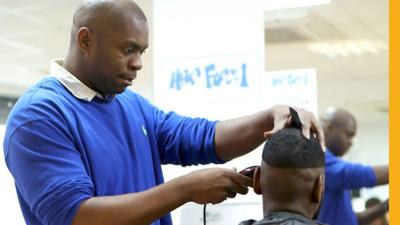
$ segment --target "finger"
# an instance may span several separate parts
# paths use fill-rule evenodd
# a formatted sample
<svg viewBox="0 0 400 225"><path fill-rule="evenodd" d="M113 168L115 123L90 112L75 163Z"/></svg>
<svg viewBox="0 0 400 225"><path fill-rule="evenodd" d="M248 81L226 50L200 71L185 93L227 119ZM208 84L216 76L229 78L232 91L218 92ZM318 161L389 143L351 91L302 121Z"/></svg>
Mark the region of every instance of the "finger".
<svg viewBox="0 0 400 225"><path fill-rule="evenodd" d="M326 150L326 148L324 136L322 130L323 129L317 129L316 135L317 139L319 142L323 151L325 152Z"/></svg>
<svg viewBox="0 0 400 225"><path fill-rule="evenodd" d="M234 175L233 173L232 181L236 184L241 186L245 186L252 187L253 183L252 179L244 175L239 173L235 173Z"/></svg>
<svg viewBox="0 0 400 225"><path fill-rule="evenodd" d="M264 132L264 134L263 135L265 140L269 139L275 132L276 134L276 131L275 130L271 130L271 131Z"/></svg>
<svg viewBox="0 0 400 225"><path fill-rule="evenodd" d="M263 134L265 139L268 139L274 134L285 127L285 124L288 122L286 121L284 122L278 122L274 124L274 128L270 131L263 132L265 133Z"/></svg>
<svg viewBox="0 0 400 225"><path fill-rule="evenodd" d="M314 118L315 120L313 124L312 122L312 130L316 135L316 137L320 144L323 151L325 152L326 150L325 141L324 137L323 130L318 124L315 118Z"/></svg>
<svg viewBox="0 0 400 225"><path fill-rule="evenodd" d="M264 132L264 134L263 135L265 140L269 139L276 131L275 130L271 130L271 131Z"/></svg>
<svg viewBox="0 0 400 225"><path fill-rule="evenodd" d="M303 122L302 131L303 135L308 139L310 139L310 124L308 123L304 124Z"/></svg>
<svg viewBox="0 0 400 225"><path fill-rule="evenodd" d="M244 195L247 194L249 190L249 188L244 186L240 186L240 188L234 192Z"/></svg>
<svg viewBox="0 0 400 225"><path fill-rule="evenodd" d="M226 195L227 198L232 198L236 197L236 192L232 191L228 191Z"/></svg>
<svg viewBox="0 0 400 225"><path fill-rule="evenodd" d="M285 127L287 127L291 125L293 121L293 118L290 116L286 122L285 125Z"/></svg>
<svg viewBox="0 0 400 225"><path fill-rule="evenodd" d="M237 193L244 195L248 193L249 189L248 187L234 183L232 183L232 185L227 191L227 193L231 193L231 192L236 194Z"/></svg>
<svg viewBox="0 0 400 225"><path fill-rule="evenodd" d="M228 197L222 197L217 200L212 201L209 203L214 204L218 204L228 199L226 198Z"/></svg>
<svg viewBox="0 0 400 225"><path fill-rule="evenodd" d="M310 139L310 136L312 132L314 122L315 123L319 124L318 123L312 113L307 111L303 109L298 109L298 113L300 122L302 126L302 134L308 139Z"/></svg>

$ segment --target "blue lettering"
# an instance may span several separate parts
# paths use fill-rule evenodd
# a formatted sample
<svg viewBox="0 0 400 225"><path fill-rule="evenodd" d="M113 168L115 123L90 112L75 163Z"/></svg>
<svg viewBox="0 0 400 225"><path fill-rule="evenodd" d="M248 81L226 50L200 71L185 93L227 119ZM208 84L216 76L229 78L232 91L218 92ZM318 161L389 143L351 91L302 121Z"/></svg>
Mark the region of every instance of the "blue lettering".
<svg viewBox="0 0 400 225"><path fill-rule="evenodd" d="M240 86L243 87L247 87L249 86L247 80L247 65L245 62L244 65L243 63L241 67L242 71L242 77Z"/></svg>
<svg viewBox="0 0 400 225"><path fill-rule="evenodd" d="M206 88L220 87L223 83L227 85L231 85L235 82L239 84L240 87L248 87L249 85L247 79L247 64L243 63L240 68L231 68L225 67L218 70L215 63L211 63L203 67L204 71L205 78L206 84ZM189 84L193 86L196 85L198 78L201 78L202 72L201 67L196 67L193 69L186 69L182 70L178 68L171 73L171 78L169 88L175 89L179 91L183 88L183 86ZM277 82L275 79L273 82Z"/></svg>
<svg viewBox="0 0 400 225"><path fill-rule="evenodd" d="M185 68L184 82L185 84L189 84L189 83L193 85L195 84L194 80L193 79L192 73L188 73L190 72L186 69Z"/></svg>
<svg viewBox="0 0 400 225"><path fill-rule="evenodd" d="M178 90L180 90L183 82L183 76L181 72L179 71L179 67L176 71L172 72L171 79L169 87L170 88Z"/></svg>
<svg viewBox="0 0 400 225"><path fill-rule="evenodd" d="M215 70L215 64L209 64L209 65L205 67L206 83L206 87L208 88L212 88L212 80L211 82L212 78L216 75L211 73Z"/></svg>

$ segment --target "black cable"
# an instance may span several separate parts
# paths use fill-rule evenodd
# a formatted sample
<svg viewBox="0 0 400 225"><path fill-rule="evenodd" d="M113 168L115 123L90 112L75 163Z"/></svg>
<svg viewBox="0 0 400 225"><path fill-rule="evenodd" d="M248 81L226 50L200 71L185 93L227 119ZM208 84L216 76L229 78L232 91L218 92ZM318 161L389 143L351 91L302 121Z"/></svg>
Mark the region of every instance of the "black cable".
<svg viewBox="0 0 400 225"><path fill-rule="evenodd" d="M203 225L206 225L206 205L208 204L204 204L203 209Z"/></svg>

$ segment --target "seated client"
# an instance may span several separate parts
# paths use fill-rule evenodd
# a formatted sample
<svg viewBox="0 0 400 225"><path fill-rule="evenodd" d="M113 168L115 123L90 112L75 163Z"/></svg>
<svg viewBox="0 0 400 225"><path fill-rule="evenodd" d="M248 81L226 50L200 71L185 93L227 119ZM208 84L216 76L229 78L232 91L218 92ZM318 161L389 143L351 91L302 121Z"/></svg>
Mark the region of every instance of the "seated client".
<svg viewBox="0 0 400 225"><path fill-rule="evenodd" d="M313 220L317 215L323 195L324 183L324 177L325 157L320 145L314 136L307 140L301 133L301 129L295 128L285 128L272 136L266 143L263 150L261 166L254 170L253 177L253 185L254 191L258 194L262 194L264 218L261 221L249 220L241 222L240 225L299 225L308 224L312 225L321 224Z"/></svg>

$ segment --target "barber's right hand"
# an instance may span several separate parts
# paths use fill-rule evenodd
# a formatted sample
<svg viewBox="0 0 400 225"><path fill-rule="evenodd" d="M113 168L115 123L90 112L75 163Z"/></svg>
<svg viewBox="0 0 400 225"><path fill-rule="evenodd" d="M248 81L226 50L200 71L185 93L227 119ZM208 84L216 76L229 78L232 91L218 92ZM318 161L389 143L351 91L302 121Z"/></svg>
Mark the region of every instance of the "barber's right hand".
<svg viewBox="0 0 400 225"><path fill-rule="evenodd" d="M204 204L209 203L216 204L221 202L229 198L234 198L237 193L242 194L247 194L248 190L248 186L252 186L252 179L241 174L237 172L233 169L219 168L212 168L208 169L204 169L195 171L182 177L186 180L185 185L185 191L187 191L188 197L190 200L199 204Z"/></svg>

